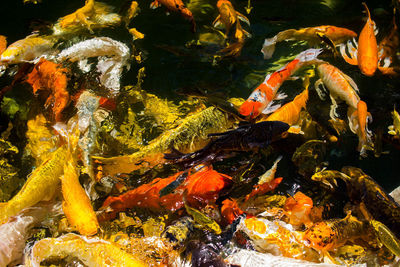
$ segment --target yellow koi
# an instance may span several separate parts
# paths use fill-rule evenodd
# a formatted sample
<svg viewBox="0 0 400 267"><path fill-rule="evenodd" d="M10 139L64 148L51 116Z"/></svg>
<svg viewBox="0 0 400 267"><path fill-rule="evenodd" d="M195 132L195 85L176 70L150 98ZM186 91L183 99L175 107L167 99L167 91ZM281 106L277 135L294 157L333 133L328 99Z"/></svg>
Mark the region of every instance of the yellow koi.
<svg viewBox="0 0 400 267"><path fill-rule="evenodd" d="M146 263L140 261L130 254L124 251L116 244L97 238L86 238L72 233L56 238L46 238L36 242L26 260L26 266L39 266L41 262L49 258L58 257L56 258L76 257L86 266L92 267L107 266L116 266L137 267L146 266Z"/></svg>
<svg viewBox="0 0 400 267"><path fill-rule="evenodd" d="M150 168L158 164L165 162L164 153L170 152L173 148L183 153L187 153L195 151L201 148L209 142L208 134L224 132L233 126L234 122L227 114L214 107L210 107L184 119L180 125L173 129L168 130L137 152L130 155L119 156L108 158L94 156L95 163L99 165L97 169L98 173L96 178L99 179L104 175L114 175L118 173L128 173L143 168Z"/></svg>
<svg viewBox="0 0 400 267"><path fill-rule="evenodd" d="M47 161L46 161L32 172L30 176L20 191L9 201L0 205L0 224L6 222L11 216L15 216L23 209L34 205L40 201L45 200L50 200L54 194L59 184L59 179L63 172L65 160L65 156L67 151L64 145L52 153Z"/></svg>
<svg viewBox="0 0 400 267"><path fill-rule="evenodd" d="M50 51L54 44L54 42L51 38L43 36L34 35L30 35L23 39L17 41L8 46L6 50L1 54L0 58L0 62L11 64L15 64L20 63L27 61L31 61L38 57L42 56Z"/></svg>
<svg viewBox="0 0 400 267"><path fill-rule="evenodd" d="M100 28L109 25L115 25L120 23L121 19L120 15L116 13L111 13L113 9L109 5L91 0L86 0L85 5L74 12L59 19L59 20L53 28L55 34L61 34L66 33L70 30L77 29L81 29L84 25L91 33L93 28Z"/></svg>
<svg viewBox="0 0 400 267"><path fill-rule="evenodd" d="M400 116L398 112L394 109L392 113L393 121L393 125L392 125L388 127L389 131L388 133L392 135L400 135Z"/></svg>
<svg viewBox="0 0 400 267"><path fill-rule="evenodd" d="M96 234L99 227L96 215L94 211L90 201L85 191L80 184L75 161L70 154L70 158L64 166L64 174L61 178L62 191L63 197L63 210L70 224L79 231L80 234L85 235L92 235Z"/></svg>

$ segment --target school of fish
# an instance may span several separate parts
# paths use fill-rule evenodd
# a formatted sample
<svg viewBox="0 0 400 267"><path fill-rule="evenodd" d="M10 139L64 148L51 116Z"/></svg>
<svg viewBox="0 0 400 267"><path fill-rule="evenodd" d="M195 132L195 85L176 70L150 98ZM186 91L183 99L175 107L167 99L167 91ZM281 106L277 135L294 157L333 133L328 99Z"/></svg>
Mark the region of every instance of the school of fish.
<svg viewBox="0 0 400 267"><path fill-rule="evenodd" d="M400 149L400 116L397 110L398 92L393 93L393 99L374 99L370 85L388 86L388 90L398 90L400 70L399 4L396 0L378 6L372 1L353 3L355 17L340 25L310 25L296 29L290 26L298 20L292 16L286 21L263 12L276 4L255 1L207 0L169 0L110 2L76 0L78 8L71 13L58 8L56 21L39 23L32 33L21 39L0 34L0 207L0 267L15 266L253 266L397 266L400 261L400 203L398 182L380 183L396 166L388 172L374 173L371 167L378 158L398 157ZM336 13L346 1L313 1L311 6ZM228 82L218 84L221 78L211 77L212 84L198 81L211 73L231 73ZM35 0L19 0L27 8L47 5ZM167 86L174 98L153 90L158 85ZM185 65L184 81L178 81L169 74L182 70ZM294 4L294 15L302 18L296 9L303 5L310 9L305 0ZM167 63L164 52L177 69L162 70ZM199 79L188 73L200 65ZM240 79L239 92L228 85ZM390 195L384 189L398 186ZM385 88L373 88L383 95ZM189 35L192 41L180 42Z"/></svg>

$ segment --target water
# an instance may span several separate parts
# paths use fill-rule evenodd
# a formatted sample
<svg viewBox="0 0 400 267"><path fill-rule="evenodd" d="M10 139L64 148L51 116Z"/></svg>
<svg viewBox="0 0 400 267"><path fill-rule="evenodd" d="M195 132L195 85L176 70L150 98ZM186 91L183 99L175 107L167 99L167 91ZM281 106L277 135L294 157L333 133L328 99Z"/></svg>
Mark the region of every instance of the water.
<svg viewBox="0 0 400 267"><path fill-rule="evenodd" d="M149 9L150 1L139 1L140 14L131 21L130 25L145 34L145 38L134 42L124 28L104 29L96 32L96 36L107 36L136 47L143 55L143 62L139 63L132 62L130 70L123 73L122 85L135 84L138 70L144 66L146 75L142 88L148 92L177 103L185 97L176 91L190 91L191 88L200 87L210 93L218 93L227 98L238 97L246 99L256 86L262 82L267 72L277 68L275 61L295 55L309 47L305 43L285 42L278 43L272 60L264 60L260 50L266 37L271 37L282 30L323 25L333 25L347 28L359 33L365 24L365 15L360 1L333 0L324 2L311 0L251 1L253 8L250 14L244 13L248 0L232 1L236 10L246 15L251 23L250 27L242 23L243 28L251 33L252 37L247 39L240 56L215 59L216 52L223 47L219 44L195 45L201 34L213 32L210 28L218 12L215 6L216 1L192 0L186 5L192 7L197 26L196 34L190 31L190 23L174 12L167 16L164 7L155 10ZM329 144L326 159L330 169L340 170L344 166L353 166L361 168L389 192L399 186L400 158L399 143L393 144L387 132L387 127L393 123L391 113L394 107L400 108L400 80L398 76L392 77L382 75L379 71L372 77L367 77L361 74L357 66L351 66L341 58L334 58L328 51L323 58L354 79L360 90L360 96L367 104L374 121L368 127L375 133L379 131L383 132L382 154L377 158L370 152L367 158L360 158L356 149L358 141L356 136L349 131L335 143ZM43 0L39 5L23 4L21 0L7 0L2 6L2 15L0 19L0 34L7 36L9 44L30 34L32 30L48 22L55 22L58 18L71 13L83 5L83 1ZM392 1L366 1L379 31L377 37L378 43L392 28ZM284 158L279 166L277 176L281 175L287 179L284 183L288 189L292 180L302 182L290 160L294 147L273 154L283 154ZM320 107L324 119L328 120L329 99L324 102L318 98L313 88L314 76L310 89L310 100L306 107ZM235 158L216 164L216 168L229 174L234 173L233 166L239 162L249 159L249 154L244 153ZM286 92L291 99L303 90L301 80L284 82L280 90ZM7 97L13 97L19 101L30 101L29 88L20 85L13 89L21 92L8 92ZM26 125L17 124L16 135L9 138L21 149L25 146L24 133ZM123 12L130 3L119 0L105 2L116 7L115 12ZM267 156L258 166L267 169L275 158ZM0 81L1 88L7 85L12 81L9 77L2 77ZM4 131L7 118L2 114L1 130ZM23 173L29 173L31 167L25 166ZM160 176L167 176L168 170ZM65 112L73 113L71 108Z"/></svg>

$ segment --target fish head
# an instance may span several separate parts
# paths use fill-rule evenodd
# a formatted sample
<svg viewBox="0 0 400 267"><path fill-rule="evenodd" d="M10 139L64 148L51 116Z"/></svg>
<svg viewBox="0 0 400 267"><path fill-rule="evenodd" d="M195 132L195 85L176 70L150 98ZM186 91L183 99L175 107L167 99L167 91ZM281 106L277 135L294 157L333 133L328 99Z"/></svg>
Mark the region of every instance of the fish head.
<svg viewBox="0 0 400 267"><path fill-rule="evenodd" d="M318 250L328 250L332 249L337 238L337 233L325 222L321 222L314 224L311 228L306 231L304 237L303 241L306 246L311 247Z"/></svg>
<svg viewBox="0 0 400 267"><path fill-rule="evenodd" d="M373 76L377 68L377 65L373 64L362 64L361 66L360 64L360 69L362 73L363 74L370 77ZM374 62L373 60L370 61Z"/></svg>
<svg viewBox="0 0 400 267"><path fill-rule="evenodd" d="M273 140L285 137L287 135L287 131L288 131L290 127L287 123L279 121L269 121L271 124L271 135L273 139Z"/></svg>
<svg viewBox="0 0 400 267"><path fill-rule="evenodd" d="M0 59L1 62L10 63L19 62L19 59L22 53L22 50L17 47L12 47L9 47L1 54Z"/></svg>

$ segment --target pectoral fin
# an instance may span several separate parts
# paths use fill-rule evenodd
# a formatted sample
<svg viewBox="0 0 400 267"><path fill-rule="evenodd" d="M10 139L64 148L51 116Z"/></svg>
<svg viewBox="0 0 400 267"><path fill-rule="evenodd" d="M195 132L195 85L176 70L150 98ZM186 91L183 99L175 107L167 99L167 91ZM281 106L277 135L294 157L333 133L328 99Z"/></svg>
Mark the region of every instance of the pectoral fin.
<svg viewBox="0 0 400 267"><path fill-rule="evenodd" d="M240 13L236 11L237 16L239 19L240 20L244 22L250 26L250 22L247 17Z"/></svg>

